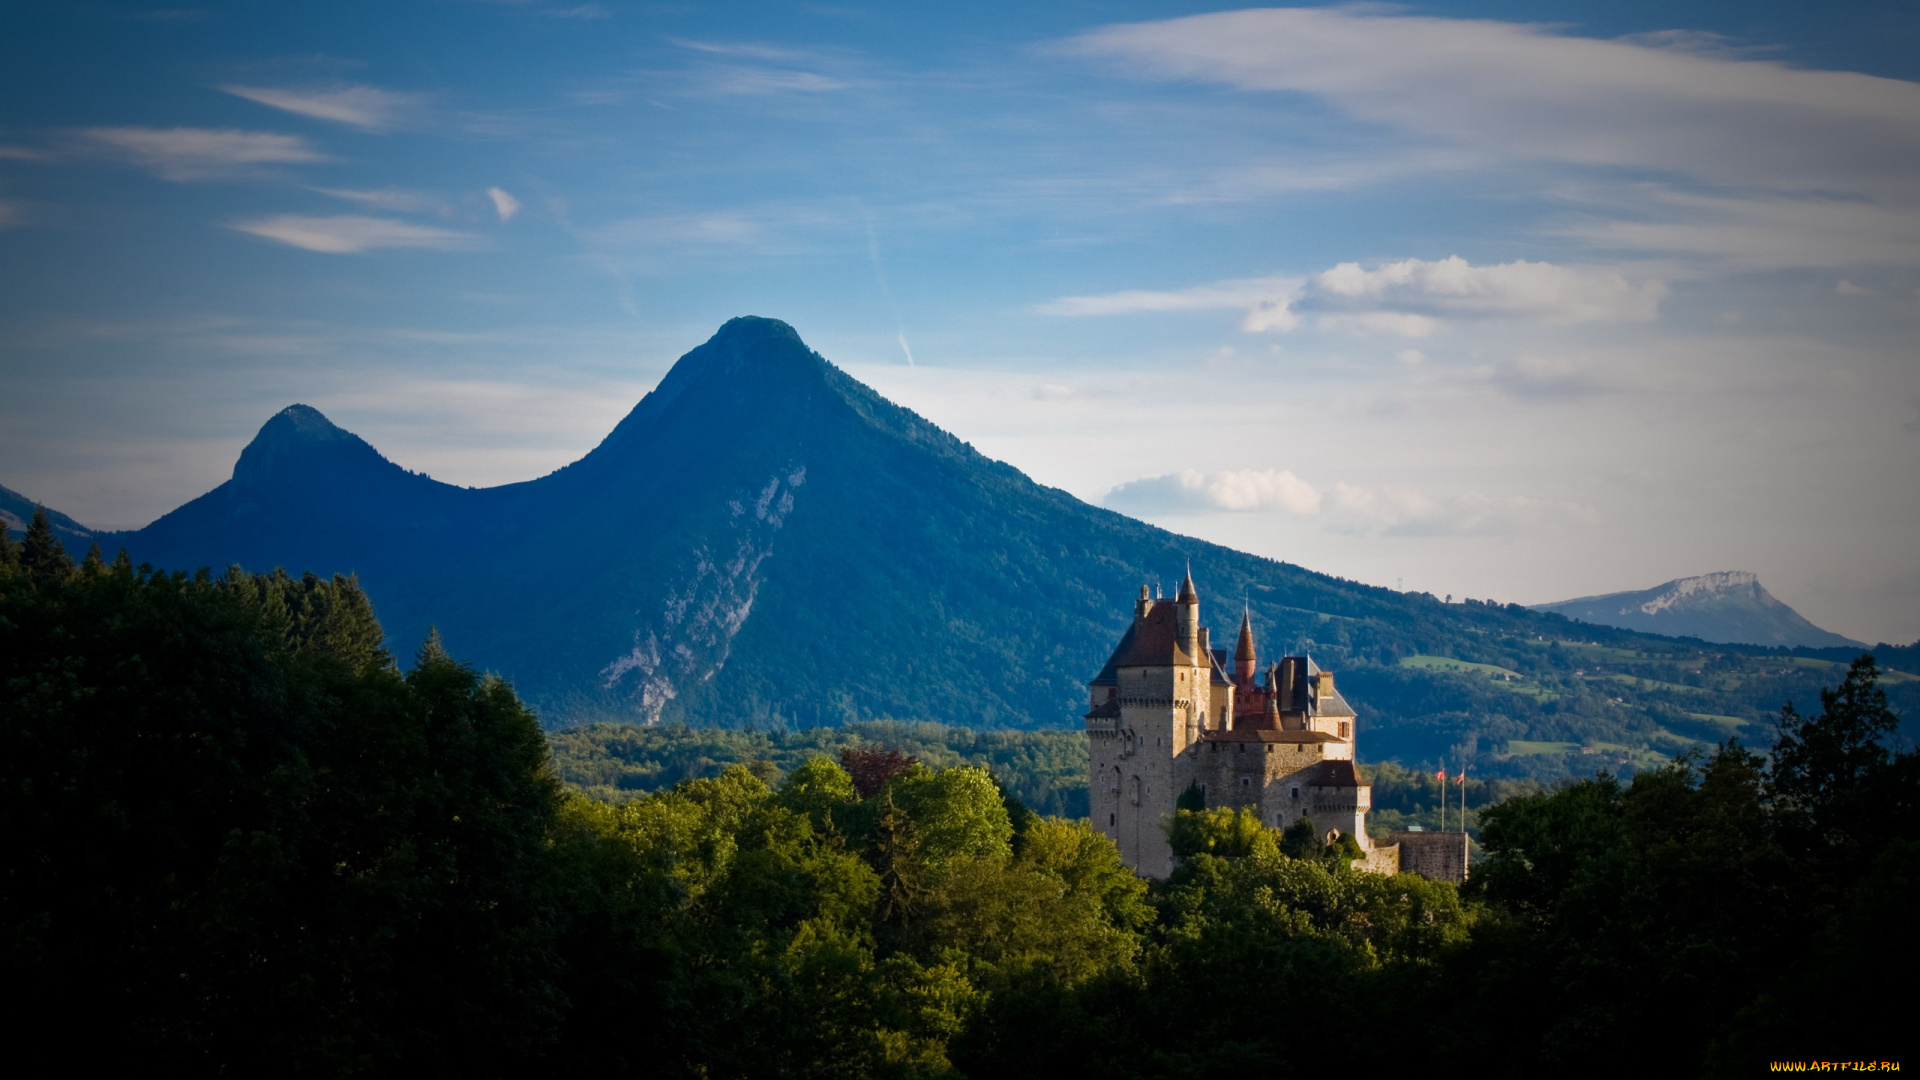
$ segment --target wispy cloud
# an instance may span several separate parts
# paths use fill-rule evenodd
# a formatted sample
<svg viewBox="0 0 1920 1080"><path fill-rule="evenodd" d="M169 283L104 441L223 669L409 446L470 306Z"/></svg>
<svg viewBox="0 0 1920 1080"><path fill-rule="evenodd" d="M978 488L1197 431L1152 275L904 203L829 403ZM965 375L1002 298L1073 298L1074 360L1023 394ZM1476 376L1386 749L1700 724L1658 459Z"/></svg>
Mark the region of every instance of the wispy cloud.
<svg viewBox="0 0 1920 1080"><path fill-rule="evenodd" d="M1400 536L1502 535L1596 523L1600 518L1595 508L1572 502L1518 495L1492 495L1471 491L1441 498L1403 487L1368 488L1340 482L1324 493L1288 470L1248 469L1205 472L1190 469L1126 482L1108 492L1101 502L1114 509L1148 515L1275 512L1319 520L1326 529L1339 533Z"/></svg>
<svg viewBox="0 0 1920 1080"><path fill-rule="evenodd" d="M227 93L288 112L372 131L386 131L400 125L417 113L425 99L425 95L387 90L363 85L345 85L317 88L296 89L225 85L219 88Z"/></svg>
<svg viewBox="0 0 1920 1080"><path fill-rule="evenodd" d="M498 187L489 187L486 192L494 207L499 220L504 223L509 221L518 214L521 208L520 202L513 195Z"/></svg>
<svg viewBox="0 0 1920 1080"><path fill-rule="evenodd" d="M301 137L249 131L194 128L96 127L78 132L90 148L130 162L170 181L189 181L221 178L254 173L264 166L318 162L330 160Z"/></svg>
<svg viewBox="0 0 1920 1080"><path fill-rule="evenodd" d="M1436 261L1409 259L1368 269L1357 263L1344 263L1304 279L1280 277L1229 280L1172 292L1130 291L1094 296L1066 297L1038 306L1042 314L1086 316L1140 312L1241 309L1241 327L1249 332L1297 329L1303 311L1322 311L1316 325L1327 331L1424 337L1439 328L1441 318L1506 319L1552 324L1598 321L1648 321L1656 317L1667 287L1657 280L1631 281L1612 271L1524 261L1477 267L1456 256Z"/></svg>
<svg viewBox="0 0 1920 1080"><path fill-rule="evenodd" d="M1322 494L1290 471L1245 469L1206 473L1191 469L1135 480L1114 488L1103 501L1112 508L1146 513L1215 510L1237 512L1277 510L1298 515L1318 514L1322 504Z"/></svg>
<svg viewBox="0 0 1920 1080"><path fill-rule="evenodd" d="M735 56L764 61L787 61L808 59L813 55L803 50L750 42L718 42L676 38L668 40L674 45L693 51L715 55Z"/></svg>
<svg viewBox="0 0 1920 1080"><path fill-rule="evenodd" d="M810 71L738 65L709 65L697 70L695 92L723 96L768 96L795 93L821 93L845 90L856 85L851 81Z"/></svg>
<svg viewBox="0 0 1920 1080"><path fill-rule="evenodd" d="M1439 499L1404 488L1385 487L1369 489L1338 482L1331 490L1327 503L1329 525L1337 531L1376 533L1392 536L1508 535L1527 531L1563 529L1596 524L1601 518L1597 509L1580 503L1516 495L1500 496L1469 492Z"/></svg>
<svg viewBox="0 0 1920 1080"><path fill-rule="evenodd" d="M351 189L314 188L318 193L373 209L404 213L430 213L450 217L453 209L445 200L427 193L393 188L367 190Z"/></svg>
<svg viewBox="0 0 1920 1080"><path fill-rule="evenodd" d="M0 145L0 160L35 161L43 161L50 160L51 155L44 151L33 148L9 145Z"/></svg>
<svg viewBox="0 0 1920 1080"><path fill-rule="evenodd" d="M1845 72L1813 71L1701 49L1698 38L1599 40L1575 37L1538 25L1391 14L1363 7L1238 11L1103 28L1068 42L1069 51L1121 61L1133 72L1225 84L1240 89L1307 93L1322 96L1356 117L1508 156L1586 165L1650 168L1745 188L1913 194L1920 189L1920 84Z"/></svg>
<svg viewBox="0 0 1920 1080"><path fill-rule="evenodd" d="M1299 324L1290 307L1299 297L1305 279L1280 276L1272 277L1228 280L1176 291L1130 290L1100 295L1063 297L1037 306L1038 313L1065 316L1092 316L1155 312L1176 312L1225 309L1244 309L1243 328L1250 330L1291 330Z"/></svg>
<svg viewBox="0 0 1920 1080"><path fill-rule="evenodd" d="M361 215L344 215L327 217L282 215L233 223L231 228L311 251L332 254L352 254L380 248L422 248L446 250L470 249L479 245L479 238L468 233Z"/></svg>
<svg viewBox="0 0 1920 1080"><path fill-rule="evenodd" d="M1602 247L1642 253L1704 257L1735 269L1832 268L1863 265L1920 266L1920 213L1911 207L1879 204L1861 199L1726 196L1660 191L1644 204L1637 220L1616 220L1576 224L1563 228L1565 234Z"/></svg>

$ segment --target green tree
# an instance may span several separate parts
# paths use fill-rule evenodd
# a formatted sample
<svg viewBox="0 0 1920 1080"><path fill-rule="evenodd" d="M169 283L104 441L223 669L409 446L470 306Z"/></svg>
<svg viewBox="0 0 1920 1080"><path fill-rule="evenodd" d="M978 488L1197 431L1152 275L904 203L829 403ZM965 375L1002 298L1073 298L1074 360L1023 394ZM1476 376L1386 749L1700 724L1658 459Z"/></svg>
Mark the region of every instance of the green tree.
<svg viewBox="0 0 1920 1080"><path fill-rule="evenodd" d="M1197 780L1190 782L1188 786L1183 790L1176 800L1176 810L1181 810L1197 812L1207 809L1205 795Z"/></svg>
<svg viewBox="0 0 1920 1080"><path fill-rule="evenodd" d="M37 507L24 537L19 558L20 564L33 579L48 580L64 577L74 569L73 560L54 532L44 507Z"/></svg>

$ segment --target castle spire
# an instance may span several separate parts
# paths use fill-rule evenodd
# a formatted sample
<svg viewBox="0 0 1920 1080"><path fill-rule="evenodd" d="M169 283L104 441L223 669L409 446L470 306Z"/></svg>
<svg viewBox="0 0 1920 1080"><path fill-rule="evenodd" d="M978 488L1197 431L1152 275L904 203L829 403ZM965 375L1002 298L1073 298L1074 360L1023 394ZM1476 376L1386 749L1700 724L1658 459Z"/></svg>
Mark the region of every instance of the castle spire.
<svg viewBox="0 0 1920 1080"><path fill-rule="evenodd" d="M1194 585L1189 564L1176 601L1183 604L1198 604L1197 593Z"/></svg>
<svg viewBox="0 0 1920 1080"><path fill-rule="evenodd" d="M1234 655L1235 663L1235 679L1243 688L1250 686L1257 668L1257 656L1250 621L1250 610L1243 608L1243 618Z"/></svg>

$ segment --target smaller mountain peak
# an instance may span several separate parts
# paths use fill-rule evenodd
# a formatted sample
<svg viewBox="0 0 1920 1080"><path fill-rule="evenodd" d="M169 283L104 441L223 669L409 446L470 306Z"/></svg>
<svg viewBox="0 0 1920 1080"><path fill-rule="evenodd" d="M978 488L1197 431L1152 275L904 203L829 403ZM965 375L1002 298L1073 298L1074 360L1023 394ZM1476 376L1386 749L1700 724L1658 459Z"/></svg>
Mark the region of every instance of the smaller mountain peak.
<svg viewBox="0 0 1920 1080"><path fill-rule="evenodd" d="M308 405L296 403L275 414L257 433L252 443L258 444L264 441L336 441L356 437L333 423L318 410Z"/></svg>
<svg viewBox="0 0 1920 1080"><path fill-rule="evenodd" d="M333 423L318 410L304 404L294 404L283 409L268 420L242 452L234 468L233 481L243 486L264 482L290 462L322 449L339 445L366 446L363 440Z"/></svg>

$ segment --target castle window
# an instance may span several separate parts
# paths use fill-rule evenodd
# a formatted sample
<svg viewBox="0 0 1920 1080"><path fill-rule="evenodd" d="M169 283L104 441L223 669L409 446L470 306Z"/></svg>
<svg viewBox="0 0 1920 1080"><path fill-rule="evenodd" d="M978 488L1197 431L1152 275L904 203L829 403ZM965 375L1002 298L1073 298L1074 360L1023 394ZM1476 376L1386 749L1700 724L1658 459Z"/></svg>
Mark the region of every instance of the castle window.
<svg viewBox="0 0 1920 1080"><path fill-rule="evenodd" d="M1241 779L1241 783L1243 787L1251 787L1251 778L1243 777Z"/></svg>
<svg viewBox="0 0 1920 1080"><path fill-rule="evenodd" d="M1338 736L1343 739L1350 739L1350 727L1349 722L1341 721L1338 725Z"/></svg>
<svg viewBox="0 0 1920 1080"><path fill-rule="evenodd" d="M1117 814L1113 813L1110 813L1109 818L1109 823L1110 827L1116 826Z"/></svg>
<svg viewBox="0 0 1920 1080"><path fill-rule="evenodd" d="M1290 793L1290 797L1295 800L1300 799L1300 787L1296 784L1291 786Z"/></svg>

